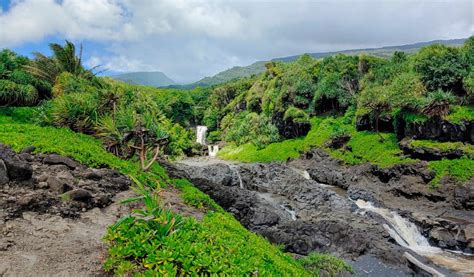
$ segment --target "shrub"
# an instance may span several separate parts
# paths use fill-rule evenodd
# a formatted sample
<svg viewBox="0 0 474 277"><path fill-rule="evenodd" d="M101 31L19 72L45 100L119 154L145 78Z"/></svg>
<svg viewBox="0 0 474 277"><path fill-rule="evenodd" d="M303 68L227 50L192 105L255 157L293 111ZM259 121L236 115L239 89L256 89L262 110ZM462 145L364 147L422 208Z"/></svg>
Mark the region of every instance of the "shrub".
<svg viewBox="0 0 474 277"><path fill-rule="evenodd" d="M334 277L338 276L342 273L347 272L354 274L355 272L352 267L343 261L332 256L327 254L315 253L310 253L309 255L298 260L305 268L311 272L313 276L329 276Z"/></svg>
<svg viewBox="0 0 474 277"><path fill-rule="evenodd" d="M25 106L34 104L38 98L38 92L34 86L28 84L26 85L16 83L8 80L0 80L0 106Z"/></svg>
<svg viewBox="0 0 474 277"><path fill-rule="evenodd" d="M237 143L238 145L250 142L259 148L262 148L266 145L276 141L279 139L278 129L273 125L268 117L254 113L243 112L236 115L235 117L230 114L222 120L222 127L224 130L224 134L226 141L232 141Z"/></svg>
<svg viewBox="0 0 474 277"><path fill-rule="evenodd" d="M420 73L422 81L426 84L428 90L433 91L440 89L445 90L459 91L463 78L467 73L467 64L459 49L442 45L433 45L422 48L415 56L414 63L414 67L417 72Z"/></svg>

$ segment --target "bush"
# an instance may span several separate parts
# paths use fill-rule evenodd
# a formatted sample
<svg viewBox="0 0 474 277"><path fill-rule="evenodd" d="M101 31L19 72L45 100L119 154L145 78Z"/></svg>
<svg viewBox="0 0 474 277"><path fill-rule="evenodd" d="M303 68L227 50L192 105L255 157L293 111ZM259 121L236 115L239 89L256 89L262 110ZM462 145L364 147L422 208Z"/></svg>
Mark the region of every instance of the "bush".
<svg viewBox="0 0 474 277"><path fill-rule="evenodd" d="M27 84L26 85L22 84L18 84L12 81L6 80L0 80L0 106L26 106L34 104L38 98L38 92L34 86Z"/></svg>
<svg viewBox="0 0 474 277"><path fill-rule="evenodd" d="M65 94L74 93L93 93L97 88L94 87L89 80L86 80L78 76L76 76L71 73L67 72L63 72L57 77L52 90L53 97L57 97Z"/></svg>
<svg viewBox="0 0 474 277"><path fill-rule="evenodd" d="M305 268L311 272L313 276L329 276L334 277L338 276L342 273L347 272L354 274L355 272L352 267L343 261L332 256L327 254L315 253L311 253L306 257L304 257L298 260Z"/></svg>
<svg viewBox="0 0 474 277"><path fill-rule="evenodd" d="M416 55L414 61L414 68L421 76L422 80L430 91L434 91L439 89L460 92L463 77L467 74L467 62L463 57L459 49L442 45L433 45L422 48Z"/></svg>
<svg viewBox="0 0 474 277"><path fill-rule="evenodd" d="M222 127L224 130L224 134L226 141L231 141L236 143L239 145L250 142L260 149L266 145L276 141L279 139L278 129L273 125L268 117L254 113L245 112L237 114L234 118L234 115L230 114L222 120Z"/></svg>

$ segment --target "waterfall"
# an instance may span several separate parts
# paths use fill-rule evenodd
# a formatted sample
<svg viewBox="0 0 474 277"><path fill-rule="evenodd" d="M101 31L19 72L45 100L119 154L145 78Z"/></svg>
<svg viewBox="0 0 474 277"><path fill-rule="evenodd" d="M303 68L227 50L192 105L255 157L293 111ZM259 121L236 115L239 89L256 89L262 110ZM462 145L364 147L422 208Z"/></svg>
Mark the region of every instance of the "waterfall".
<svg viewBox="0 0 474 277"><path fill-rule="evenodd" d="M239 186L242 190L244 187L244 186L241 176L239 172L234 166L230 165L228 165L231 170L235 173L238 178L239 182Z"/></svg>
<svg viewBox="0 0 474 277"><path fill-rule="evenodd" d="M208 145L208 150L210 158L211 157L216 157L219 150L219 146L217 145Z"/></svg>
<svg viewBox="0 0 474 277"><path fill-rule="evenodd" d="M196 131L196 138L197 136L196 142L202 145L206 145L206 138L207 130L208 130L207 126L197 126Z"/></svg>
<svg viewBox="0 0 474 277"><path fill-rule="evenodd" d="M311 177L309 173L307 173L309 172L305 170L301 170L299 169L294 167L290 167L291 169L300 175L307 180L311 180Z"/></svg>
<svg viewBox="0 0 474 277"><path fill-rule="evenodd" d="M452 253L437 247L431 246L426 238L421 233L415 224L402 217L395 212L384 208L377 208L372 203L359 199L354 203L361 209L373 212L385 219L388 224L383 224L384 228L397 243L402 247L407 248L420 255L428 258L434 262L434 263L460 273L468 275L474 274L474 262L470 259L460 256L462 253L458 252Z"/></svg>
<svg viewBox="0 0 474 277"><path fill-rule="evenodd" d="M292 210L284 205L280 205L280 207L284 209L285 211L289 213L292 220L295 221L296 221L296 212L293 210Z"/></svg>

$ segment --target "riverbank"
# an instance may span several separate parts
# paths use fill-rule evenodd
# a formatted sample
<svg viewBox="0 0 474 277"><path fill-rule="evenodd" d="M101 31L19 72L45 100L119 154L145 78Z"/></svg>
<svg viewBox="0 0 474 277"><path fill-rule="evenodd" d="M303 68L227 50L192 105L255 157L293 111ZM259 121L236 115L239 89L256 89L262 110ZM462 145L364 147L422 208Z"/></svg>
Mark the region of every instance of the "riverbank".
<svg viewBox="0 0 474 277"><path fill-rule="evenodd" d="M469 254L473 252L469 244L473 241L469 234L473 223L470 210L455 208L456 199L453 191L431 191L423 180L423 171L415 166L404 170L394 168L387 171L386 175L398 174L385 183L380 180L380 174L371 166L348 167L316 150L305 156L285 163L273 163L265 164L255 163L243 164L206 158L190 159L170 165L169 172L178 176L186 176L200 189L208 194L225 209L230 212L248 229L263 235L273 242L283 244L286 251L304 255L312 251L328 252L353 261L355 269L359 268L359 274L364 275L363 268L364 261L375 259L370 265L376 271L393 269L401 274L411 274L413 268L420 269L404 257L405 252L411 253L422 263L446 275L472 275L474 260ZM357 199L369 201L376 207L390 209L389 214L400 220L391 222L373 210L363 207L357 206ZM430 245L439 250L432 258L419 253L417 243ZM393 231L402 233L403 239L416 244L402 244L393 236ZM464 251L464 254L452 255L448 250ZM450 193L452 196L441 199L434 196ZM424 185L413 182L418 178ZM417 199L408 196L415 194ZM440 216L440 211L444 211L444 215ZM389 274L397 276L394 271Z"/></svg>

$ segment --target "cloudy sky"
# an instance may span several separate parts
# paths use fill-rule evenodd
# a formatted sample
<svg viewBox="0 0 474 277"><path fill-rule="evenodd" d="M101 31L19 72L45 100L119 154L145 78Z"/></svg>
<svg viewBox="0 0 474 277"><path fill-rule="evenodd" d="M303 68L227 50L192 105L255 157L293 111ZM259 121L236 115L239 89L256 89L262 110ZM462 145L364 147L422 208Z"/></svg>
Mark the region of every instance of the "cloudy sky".
<svg viewBox="0 0 474 277"><path fill-rule="evenodd" d="M256 61L309 52L317 52L404 44L439 39L463 38L474 34L474 12L473 1L453 0L440 1L376 0L352 1L342 0L322 1L300 0L240 0L193 1L177 0L0 0L0 48L10 48L24 55L30 55L33 50L48 53L48 42L62 42L67 39L84 45L84 56L87 66L103 65L110 73L138 71L163 71L174 80L182 82L194 81L236 65L247 65Z"/></svg>

